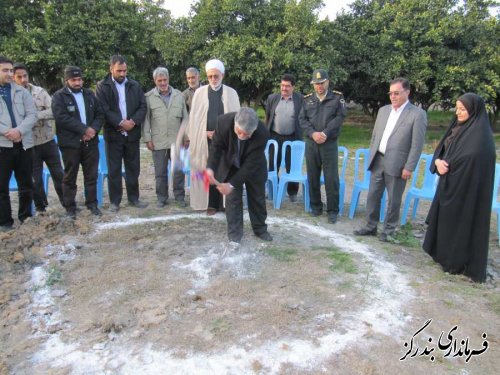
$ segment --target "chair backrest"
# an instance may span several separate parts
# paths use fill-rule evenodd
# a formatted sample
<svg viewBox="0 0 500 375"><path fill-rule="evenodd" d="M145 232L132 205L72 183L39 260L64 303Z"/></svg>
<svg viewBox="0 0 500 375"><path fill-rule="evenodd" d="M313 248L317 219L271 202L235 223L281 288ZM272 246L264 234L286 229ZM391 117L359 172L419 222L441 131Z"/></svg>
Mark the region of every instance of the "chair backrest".
<svg viewBox="0 0 500 375"><path fill-rule="evenodd" d="M286 155L287 148L290 147L291 157L290 174L295 173L302 173L302 168L304 160L305 150L305 141L296 140L298 141L285 141L282 146L282 152L281 167L283 171L285 168L285 159L284 155Z"/></svg>
<svg viewBox="0 0 500 375"><path fill-rule="evenodd" d="M265 156L268 163L268 170L270 170L269 165L270 167L269 158L269 152L271 145L273 148L273 160L271 165L274 167L272 171L277 171L277 163L278 145L277 141L273 139L269 139L267 142L265 150Z"/></svg>
<svg viewBox="0 0 500 375"><path fill-rule="evenodd" d="M108 174L108 170L106 158L105 148L105 144L104 139L102 135L98 135L99 144L98 142L99 154L99 163L98 168L99 172L104 174Z"/></svg>
<svg viewBox="0 0 500 375"><path fill-rule="evenodd" d="M339 178L341 179L339 180L345 180L345 175L347 166L348 158L348 153L349 155L347 148L343 146L339 146L338 149L339 157L343 158L342 159L342 165Z"/></svg>
<svg viewBox="0 0 500 375"><path fill-rule="evenodd" d="M500 182L500 165L498 162L496 165L495 171L494 186L493 195L492 206L495 207L500 205L500 204L498 200L498 193Z"/></svg>
<svg viewBox="0 0 500 375"><path fill-rule="evenodd" d="M429 168L433 158L433 154L421 154L418 162L412 177L412 180L409 188L421 186L421 188L428 189L434 189L436 188L438 176L432 173ZM423 168L424 174L422 181L422 183L420 186L420 176Z"/></svg>
<svg viewBox="0 0 500 375"><path fill-rule="evenodd" d="M370 174L368 171L368 167L369 149L357 149L355 153L354 181L354 183L369 183ZM360 169L360 163L362 164Z"/></svg>

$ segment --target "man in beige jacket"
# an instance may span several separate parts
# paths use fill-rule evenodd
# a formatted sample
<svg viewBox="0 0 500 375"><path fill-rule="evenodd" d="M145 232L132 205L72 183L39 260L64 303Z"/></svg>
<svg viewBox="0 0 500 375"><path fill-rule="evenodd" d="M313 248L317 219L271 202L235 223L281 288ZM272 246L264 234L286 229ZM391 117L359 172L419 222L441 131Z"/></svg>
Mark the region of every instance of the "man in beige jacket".
<svg viewBox="0 0 500 375"><path fill-rule="evenodd" d="M43 163L45 163L49 170L52 178L55 190L61 203L63 202L62 183L64 173L62 167L60 154L56 143L54 139L54 130L53 128L54 118L51 107L52 101L51 97L46 90L41 87L33 85L30 81L27 68L24 64L16 63L14 66L14 79L16 83L29 91L33 97L34 102L37 110L37 121L33 128L33 138L34 142L33 153L33 198L37 212L45 212L48 202L46 193L43 184Z"/></svg>
<svg viewBox="0 0 500 375"><path fill-rule="evenodd" d="M142 133L143 140L146 144L147 148L153 153L153 159L155 170L156 192L158 202L156 207L161 208L168 204L168 178L167 173L168 161L172 160L171 145L175 143L181 124L188 121L188 114L185 103L184 97L180 91L175 89L169 85L169 73L166 67L157 67L153 73L153 77L156 87L145 94L147 105L147 111L145 120L143 124ZM179 169L174 170L171 167L171 173L173 173L173 189L175 200L180 206L185 207L184 173Z"/></svg>

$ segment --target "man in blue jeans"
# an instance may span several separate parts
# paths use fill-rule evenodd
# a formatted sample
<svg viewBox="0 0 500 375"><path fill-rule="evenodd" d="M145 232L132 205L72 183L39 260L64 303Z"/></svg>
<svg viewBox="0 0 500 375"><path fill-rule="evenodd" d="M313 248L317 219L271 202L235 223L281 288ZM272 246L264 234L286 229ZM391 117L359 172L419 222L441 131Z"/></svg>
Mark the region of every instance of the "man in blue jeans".
<svg viewBox="0 0 500 375"><path fill-rule="evenodd" d="M9 184L12 173L14 173L18 186L19 198L18 217L21 222L32 215L32 195L33 191L32 170L32 150L33 144L32 129L36 121L36 109L31 95L27 90L13 82L13 62L4 56L0 56L0 231L7 231L13 229L13 222L9 191Z"/></svg>

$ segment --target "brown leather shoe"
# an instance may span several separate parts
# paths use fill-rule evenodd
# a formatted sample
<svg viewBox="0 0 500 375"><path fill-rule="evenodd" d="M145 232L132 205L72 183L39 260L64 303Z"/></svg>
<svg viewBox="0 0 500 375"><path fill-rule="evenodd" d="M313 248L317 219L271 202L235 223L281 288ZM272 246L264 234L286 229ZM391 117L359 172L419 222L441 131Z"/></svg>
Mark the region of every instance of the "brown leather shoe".
<svg viewBox="0 0 500 375"><path fill-rule="evenodd" d="M212 216L216 214L217 213L217 209L209 207L206 212L207 216Z"/></svg>

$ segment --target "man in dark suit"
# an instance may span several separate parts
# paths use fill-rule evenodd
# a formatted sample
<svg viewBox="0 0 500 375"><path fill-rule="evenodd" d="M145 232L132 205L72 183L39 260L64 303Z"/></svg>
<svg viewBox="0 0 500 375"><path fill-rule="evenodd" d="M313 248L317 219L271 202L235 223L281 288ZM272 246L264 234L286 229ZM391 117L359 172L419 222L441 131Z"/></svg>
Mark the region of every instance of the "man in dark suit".
<svg viewBox="0 0 500 375"><path fill-rule="evenodd" d="M302 131L299 121L299 114L303 104L303 96L299 93L294 92L295 82L294 76L290 74L284 74L281 78L280 93L270 94L266 102L266 126L271 135L271 139L276 140L278 144L277 157L277 165L278 171L280 166L282 158L282 144L286 141L302 140ZM299 183L287 183L287 191L291 202L296 202ZM291 152L289 149L285 157L286 172L290 172L291 156ZM269 155L270 164L269 170L275 170L271 162L274 158L274 148L270 148Z"/></svg>
<svg viewBox="0 0 500 375"><path fill-rule="evenodd" d="M97 84L96 95L102 104L106 118L104 126L104 137L106 144L106 154L108 166L108 187L110 202L110 212L118 212L122 197L122 159L125 167L125 180L128 200L130 205L139 208L144 208L148 205L139 200L140 151L141 125L145 118L147 110L146 100L141 86L138 82L127 78L127 65L125 60L122 56L116 55L111 57L110 66L110 72L105 79Z"/></svg>
<svg viewBox="0 0 500 375"><path fill-rule="evenodd" d="M245 107L236 112L220 115L218 121L207 164L207 170L211 183L217 185L217 189L226 197L226 214L228 229L228 237L230 241L239 243L243 235L243 203L242 199L243 183L246 187L248 202L248 209L252 227L256 236L266 241L272 241L265 222L267 215L265 199L265 184L267 177L267 164L264 152L269 137L269 133L262 122L258 120L257 114L253 109Z"/></svg>
<svg viewBox="0 0 500 375"><path fill-rule="evenodd" d="M396 231L399 219L401 202L406 183L410 178L417 165L424 144L427 119L426 112L412 104L408 100L410 93L410 82L404 78L396 78L390 82L390 89L389 93L391 104L381 108L378 113L371 139L368 168L371 172L369 191L367 199L367 226L353 232L357 235L376 235L380 209L381 199L386 188L388 192L388 206L383 231L380 236L380 240L386 242L393 242L392 234Z"/></svg>
<svg viewBox="0 0 500 375"><path fill-rule="evenodd" d="M52 110L55 120L59 147L62 155L64 167L64 174L62 183L63 203L69 217L75 220L76 216L76 204L75 199L77 191L77 178L80 164L82 165L84 180L85 204L92 214L100 217L101 213L97 206L97 181L99 157L98 140L97 136L104 122L104 114L100 104L92 91L84 88L81 69L75 66L67 66L64 72L65 87L55 93L52 102Z"/></svg>

